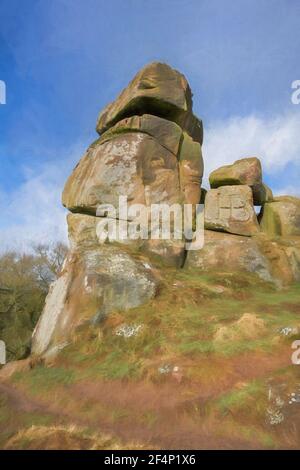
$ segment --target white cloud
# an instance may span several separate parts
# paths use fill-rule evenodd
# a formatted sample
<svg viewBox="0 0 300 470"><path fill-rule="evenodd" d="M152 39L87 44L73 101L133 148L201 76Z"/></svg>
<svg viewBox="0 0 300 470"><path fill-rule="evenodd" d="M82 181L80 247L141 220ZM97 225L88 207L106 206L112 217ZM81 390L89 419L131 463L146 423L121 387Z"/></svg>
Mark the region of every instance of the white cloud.
<svg viewBox="0 0 300 470"><path fill-rule="evenodd" d="M293 185L289 185L283 187L277 188L273 191L276 196L286 195L297 196L295 197L300 197L300 187L298 186Z"/></svg>
<svg viewBox="0 0 300 470"><path fill-rule="evenodd" d="M0 209L1 213L0 234L0 251L3 252L10 249L16 249L25 252L29 251L34 243L53 243L57 241L67 241L66 212L62 206L61 201L61 195L64 183L73 166L79 159L82 152L82 145L77 145L65 153L65 157L58 162L49 164L44 164L38 169L28 168L24 169L24 181L20 186L10 192L0 191Z"/></svg>
<svg viewBox="0 0 300 470"><path fill-rule="evenodd" d="M299 186L294 174L295 184L289 181L288 169L289 163L300 170L300 113L279 116L272 118L263 118L255 116L241 117L236 117L223 121L213 123L206 129L203 150L205 165L205 175L204 186L208 187L207 179L210 172L222 165L231 163L237 159L249 156L258 156L262 161L264 172L268 174L269 179L273 177L278 180L279 174L280 187L275 187L275 194L292 194L300 196ZM66 178L70 174L73 165L77 163L83 151L84 144L77 144L70 149L61 153L61 158L54 163L42 165L39 169L33 168L24 168L24 182L18 187L12 191L6 192L0 190L0 211L1 215L0 230L0 251L15 248L24 251L30 250L32 244L44 242L49 243L59 240L67 241L67 232L65 219L66 213L61 204L61 194Z"/></svg>
<svg viewBox="0 0 300 470"><path fill-rule="evenodd" d="M288 165L291 164L298 166L300 171L300 112L285 114L270 118L262 118L257 116L233 117L225 121L216 122L210 124L205 133L203 151L205 166L205 184L207 184L209 173L220 166L233 163L236 159L252 156L256 156L261 159L263 169L270 177L282 174L284 183L283 185L288 187L287 174L285 179L285 174L288 170ZM289 190L293 192L297 191L299 194L298 188L291 186Z"/></svg>

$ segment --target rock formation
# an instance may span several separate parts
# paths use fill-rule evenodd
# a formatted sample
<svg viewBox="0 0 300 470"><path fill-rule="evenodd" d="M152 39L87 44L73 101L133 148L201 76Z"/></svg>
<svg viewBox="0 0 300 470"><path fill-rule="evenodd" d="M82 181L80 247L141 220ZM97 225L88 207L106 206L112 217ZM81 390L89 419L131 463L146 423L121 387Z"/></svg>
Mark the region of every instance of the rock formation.
<svg viewBox="0 0 300 470"><path fill-rule="evenodd" d="M255 157L250 158L246 158L238 160L233 164L224 166L212 172L209 177L211 188L217 188L221 186L232 185L247 185L251 187L253 195L253 201L255 205L260 205L273 200L272 190L262 182L262 169L260 160Z"/></svg>
<svg viewBox="0 0 300 470"><path fill-rule="evenodd" d="M203 137L202 122L192 112L192 93L185 77L165 64L152 63L141 70L113 103L109 104L100 114L96 125L100 138L92 143L69 177L63 192L63 204L70 212L67 218L69 231L70 249L61 274L50 290L43 313L33 335L32 350L33 355L53 355L69 341L74 331L86 324L100 324L111 311L120 309L124 311L147 302L156 295L165 263L179 268L192 269L254 272L267 281L282 285L300 279L300 201L295 198L273 198L272 191L263 183L261 163L258 158L246 158L216 170L210 176L211 190L201 192L203 165L201 148ZM98 225L116 221L120 224L136 219L120 212L110 213L110 208L118 206L120 197L126 196L129 209L136 203L148 207L154 204L178 205L205 203L205 243L203 249L186 252L185 239L138 239L107 241L99 240ZM256 216L255 205L262 206L260 216ZM108 208L99 214L99 205Z"/></svg>
<svg viewBox="0 0 300 470"><path fill-rule="evenodd" d="M248 236L253 235L259 231L259 226L253 205L253 195L250 187L246 185L238 186L222 186L217 189L212 189L207 193L205 201L205 228L212 230L220 230L231 233Z"/></svg>
<svg viewBox="0 0 300 470"><path fill-rule="evenodd" d="M300 201L298 198L286 196L273 198L273 201L264 205L261 220L261 229L271 237L281 236L285 237L290 236L300 236Z"/></svg>
<svg viewBox="0 0 300 470"><path fill-rule="evenodd" d="M293 197L273 197L272 190L262 181L262 168L259 158L253 157L238 160L232 164L224 166L212 172L209 177L211 188L205 196L205 243L202 250L189 252L186 260L185 267L207 269L222 269L230 271L244 271L255 272L264 280L273 282L279 286L300 280L300 199ZM254 206L261 206L260 212L257 218Z"/></svg>
<svg viewBox="0 0 300 470"><path fill-rule="evenodd" d="M192 93L185 77L165 64L153 63L142 69L115 101L107 106L99 116L97 127L100 138L91 145L70 176L63 191L63 205L73 213L68 216L69 235L71 248L60 277L52 287L47 299L44 311L33 336L32 349L33 354L54 353L64 345L74 330L85 323L100 323L111 310L118 309L125 310L140 305L155 296L160 277L151 264L151 255L159 256L167 263L180 267L185 259L184 240L121 240L117 243L100 244L97 234L97 226L103 217L97 217L97 208L101 205L111 205L118 207L120 196L126 196L129 209L134 204L142 204L147 207L157 203L174 204L196 203L200 202L203 167L201 148L203 137L202 122L192 113ZM122 219L122 215L118 213L114 217Z"/></svg>

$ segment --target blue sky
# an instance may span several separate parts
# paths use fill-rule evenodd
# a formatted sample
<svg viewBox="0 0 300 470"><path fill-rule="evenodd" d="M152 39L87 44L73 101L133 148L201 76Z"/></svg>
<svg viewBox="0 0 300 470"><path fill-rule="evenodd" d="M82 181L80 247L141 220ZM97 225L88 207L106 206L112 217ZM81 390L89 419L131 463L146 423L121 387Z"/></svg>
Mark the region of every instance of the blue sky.
<svg viewBox="0 0 300 470"><path fill-rule="evenodd" d="M212 169L241 157L255 155L263 160L265 179L277 193L299 194L300 158L300 107L291 103L291 83L300 78L300 0L50 0L0 0L0 77L7 85L7 105L0 105L0 242L2 250L15 245L25 249L33 242L65 238L65 214L60 204L60 195L65 179L88 145L97 136L94 130L98 112L119 93L141 66L153 60L168 62L187 76L194 94L194 112L204 120L205 133L204 156L207 176Z"/></svg>

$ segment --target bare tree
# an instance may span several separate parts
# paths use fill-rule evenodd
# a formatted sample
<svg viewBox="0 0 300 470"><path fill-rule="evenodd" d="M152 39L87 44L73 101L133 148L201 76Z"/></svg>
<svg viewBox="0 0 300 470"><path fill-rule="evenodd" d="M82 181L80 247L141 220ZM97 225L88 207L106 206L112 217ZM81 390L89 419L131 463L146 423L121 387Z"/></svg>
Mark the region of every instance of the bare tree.
<svg viewBox="0 0 300 470"><path fill-rule="evenodd" d="M52 246L41 244L33 246L35 257L35 270L43 287L48 289L50 284L55 280L61 271L68 249L66 245L62 243L58 243Z"/></svg>
<svg viewBox="0 0 300 470"><path fill-rule="evenodd" d="M42 311L45 299L51 282L55 280L62 268L63 262L67 252L67 247L61 243L52 246L42 245L35 246L31 254L22 254L15 252L9 252L0 256L0 338L7 343L9 360L25 357L29 353L32 331Z"/></svg>

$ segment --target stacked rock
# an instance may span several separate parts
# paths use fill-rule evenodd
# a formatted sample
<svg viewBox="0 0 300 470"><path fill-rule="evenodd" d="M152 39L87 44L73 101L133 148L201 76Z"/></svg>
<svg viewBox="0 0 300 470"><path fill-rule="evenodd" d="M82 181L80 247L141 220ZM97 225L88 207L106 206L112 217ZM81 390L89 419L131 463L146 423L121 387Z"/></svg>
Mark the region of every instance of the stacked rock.
<svg viewBox="0 0 300 470"><path fill-rule="evenodd" d="M63 346L74 330L84 323L99 323L110 312L116 309L126 310L146 302L154 296L158 281L150 259L153 254L163 260L178 267L182 265L185 258L185 240L155 240L149 239L100 243L97 230L99 223L114 218L120 222L131 222L121 212L98 214L99 206L119 208L120 197L126 197L128 209L138 204L148 207L159 202L169 205L197 204L200 200L203 171L203 162L201 148L203 137L202 122L192 112L192 93L186 78L166 64L152 63L141 70L113 103L109 104L100 114L96 128L101 137L91 145L70 176L63 191L63 204L70 212L67 219L71 249L60 277L53 285L47 298L45 308L33 336L32 352L37 355L54 353Z"/></svg>
<svg viewBox="0 0 300 470"><path fill-rule="evenodd" d="M300 279L300 200L289 197L273 198L272 192L262 181L261 162L256 158L243 159L213 172L210 176L211 189L206 193L201 190L203 163L201 148L203 137L202 122L193 114L191 90L185 77L164 63L153 63L142 69L113 103L109 104L100 114L97 125L100 138L91 145L70 176L63 191L63 204L70 212L67 218L69 231L70 251L60 276L50 289L43 312L33 335L32 350L33 355L55 355L70 339L75 330L85 324L99 324L112 311L134 308L152 299L156 294L159 281L163 276L162 260L177 267L227 272L244 271L255 272L264 279L281 285ZM119 208L120 197L126 197L129 209L139 204L147 208L158 203L193 206L205 200L205 242L203 248L186 252L185 240L137 239L100 242L97 228L100 222L130 222L132 218L120 211L110 212L109 207ZM263 206L258 219L253 205ZM100 206L108 208L107 212L98 212Z"/></svg>
<svg viewBox="0 0 300 470"><path fill-rule="evenodd" d="M235 234L250 236L256 234L259 230L259 226L254 207L254 205L262 205L268 201L274 200L271 190L262 182L262 169L260 161L257 157L240 159L231 165L224 166L212 172L209 178L210 184L212 189L206 194L205 211L205 225L206 229L219 230Z"/></svg>
<svg viewBox="0 0 300 470"><path fill-rule="evenodd" d="M205 195L205 245L201 251L188 253L186 267L197 267L203 269L215 269L227 271L244 271L255 272L265 280L274 282L278 285L283 285L300 279L300 202L298 198L286 196L280 197L274 197L272 191L262 180L262 167L259 158L253 157L238 160L232 164L221 167L210 174L209 179L211 188ZM255 206L261 206L257 217Z"/></svg>

